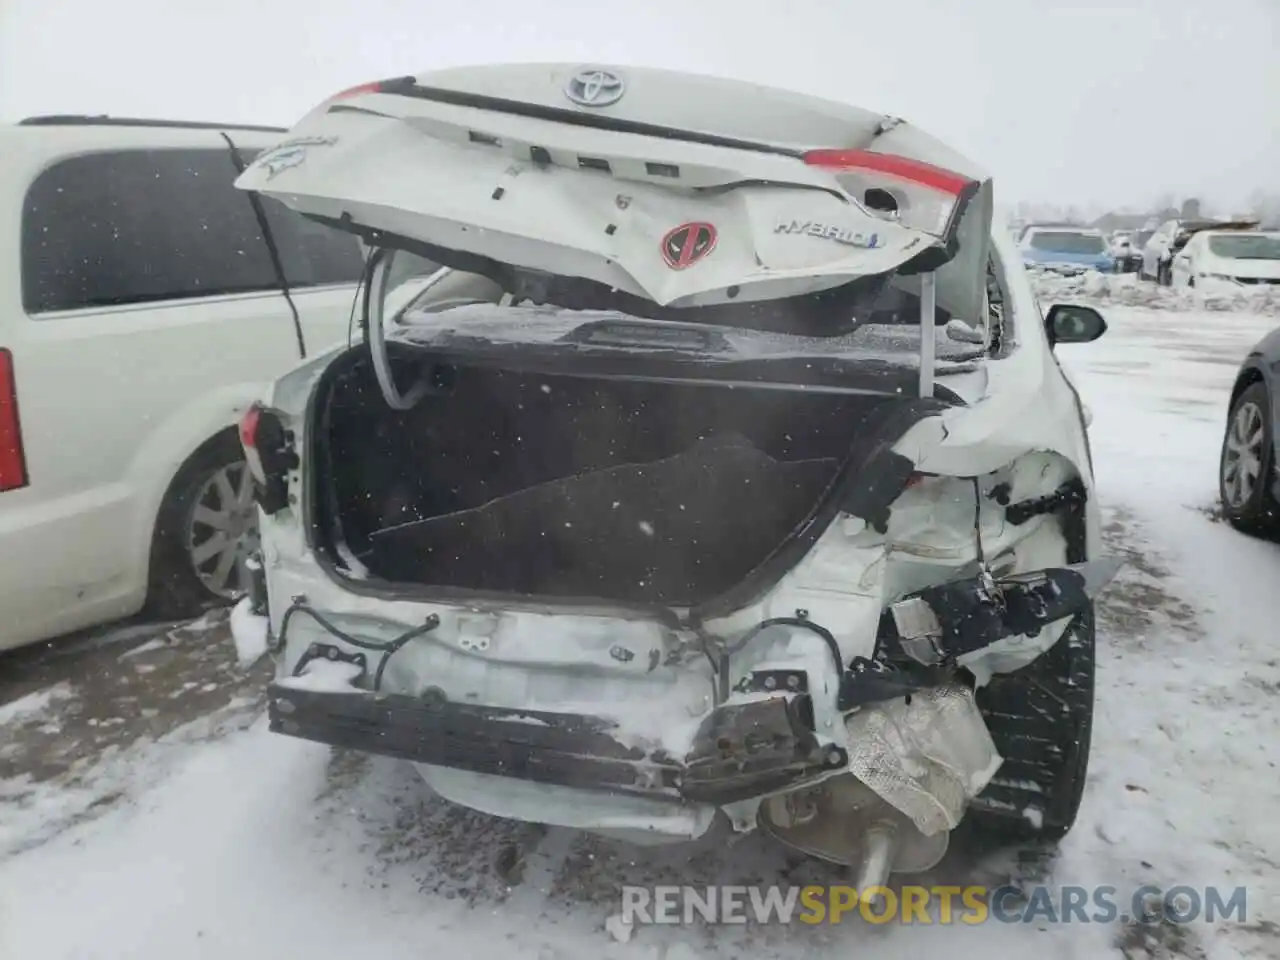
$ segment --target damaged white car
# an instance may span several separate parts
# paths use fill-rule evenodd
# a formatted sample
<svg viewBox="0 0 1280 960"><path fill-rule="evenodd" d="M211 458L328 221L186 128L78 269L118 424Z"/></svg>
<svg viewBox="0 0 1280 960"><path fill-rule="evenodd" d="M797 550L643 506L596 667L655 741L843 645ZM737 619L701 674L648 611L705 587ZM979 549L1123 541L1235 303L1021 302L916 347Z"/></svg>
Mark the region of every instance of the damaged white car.
<svg viewBox="0 0 1280 960"><path fill-rule="evenodd" d="M1053 839L1071 829L1085 782L1094 694L1094 596L1115 570L1100 552L1099 520L1080 401L1052 355L1053 343L1096 340L1106 325L1092 308L1058 304L1042 315L1005 229L992 226L992 185L966 160L904 121L837 103L737 82L641 68L506 65L456 69L362 86L324 102L243 174L237 184L360 237L371 250L358 317L364 341L297 367L245 416L241 436L258 482L262 551L256 607L265 614L278 676L269 689L270 728L283 734L413 762L438 794L489 814L656 842L695 839L723 816L740 832L760 828L805 853L861 867L860 886L936 864L962 816ZM395 283L397 261L413 255L442 265L429 279Z"/></svg>

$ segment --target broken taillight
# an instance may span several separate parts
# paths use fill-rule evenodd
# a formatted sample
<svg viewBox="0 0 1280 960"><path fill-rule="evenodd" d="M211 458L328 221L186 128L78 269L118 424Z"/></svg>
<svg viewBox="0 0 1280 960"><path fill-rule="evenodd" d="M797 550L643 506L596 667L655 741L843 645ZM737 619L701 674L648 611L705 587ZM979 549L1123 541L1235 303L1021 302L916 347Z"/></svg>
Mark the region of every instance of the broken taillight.
<svg viewBox="0 0 1280 960"><path fill-rule="evenodd" d="M239 436L250 472L255 480L255 499L269 516L286 506L288 498L288 473L298 467L300 461L294 450L292 433L288 431L277 413L256 402L246 410L239 424Z"/></svg>
<svg viewBox="0 0 1280 960"><path fill-rule="evenodd" d="M261 406L255 403L247 409L239 424L239 436L241 444L244 450L249 468L255 479L260 483L265 482L265 474L260 454L257 445L257 437L263 411Z"/></svg>
<svg viewBox="0 0 1280 960"><path fill-rule="evenodd" d="M28 485L25 456L18 410L16 377L12 353L7 348L0 348L0 492L22 488Z"/></svg>
<svg viewBox="0 0 1280 960"><path fill-rule="evenodd" d="M262 407L256 403L248 408L241 420L239 427L239 433L241 444L247 451L255 449L257 445L257 434L262 414Z"/></svg>

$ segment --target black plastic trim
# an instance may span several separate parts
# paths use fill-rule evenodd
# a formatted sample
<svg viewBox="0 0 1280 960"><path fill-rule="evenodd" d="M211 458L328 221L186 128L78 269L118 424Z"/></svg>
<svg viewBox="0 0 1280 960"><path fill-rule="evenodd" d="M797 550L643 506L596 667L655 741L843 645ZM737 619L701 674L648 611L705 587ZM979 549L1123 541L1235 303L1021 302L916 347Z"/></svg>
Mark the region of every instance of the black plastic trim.
<svg viewBox="0 0 1280 960"><path fill-rule="evenodd" d="M615 739L616 724L600 717L478 705L451 701L436 689L419 698L401 694L378 694L354 688L349 692L317 691L274 682L267 687L270 731L351 750L451 768L573 788L641 796L674 803L693 801L720 805L800 784L848 762L843 750L816 751L812 733L801 726L797 701L781 697L733 705L712 712L704 721L706 751L681 760L658 750L648 752Z"/></svg>
<svg viewBox="0 0 1280 960"><path fill-rule="evenodd" d="M388 82L378 94L399 96L494 112L615 132L626 133L802 159L804 150L631 120L606 114L590 113L485 95L401 82ZM337 104L329 110L351 109L347 105Z"/></svg>
<svg viewBox="0 0 1280 960"><path fill-rule="evenodd" d="M307 355L304 332L298 309L293 299L278 245L261 200L260 194L256 191L245 191L252 207L280 290L290 310L300 359L306 359ZM237 177L245 172L246 166L238 146L225 131L219 134L227 145L232 163L237 172Z"/></svg>
<svg viewBox="0 0 1280 960"><path fill-rule="evenodd" d="M162 119L80 115L44 115L25 118L17 122L17 126L103 126L186 129L201 130L235 130L286 134L289 128L235 123L230 124L209 122L168 120Z"/></svg>

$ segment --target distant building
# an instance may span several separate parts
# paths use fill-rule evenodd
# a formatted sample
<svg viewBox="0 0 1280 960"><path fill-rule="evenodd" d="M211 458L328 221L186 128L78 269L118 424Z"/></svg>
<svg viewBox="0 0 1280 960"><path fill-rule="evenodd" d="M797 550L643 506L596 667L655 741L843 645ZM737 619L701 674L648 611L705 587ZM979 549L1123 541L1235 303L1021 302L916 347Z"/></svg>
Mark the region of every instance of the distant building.
<svg viewBox="0 0 1280 960"><path fill-rule="evenodd" d="M1127 230L1134 231L1142 229L1151 215L1143 213L1139 214L1109 212L1095 219L1090 225L1095 228L1109 233L1118 230Z"/></svg>

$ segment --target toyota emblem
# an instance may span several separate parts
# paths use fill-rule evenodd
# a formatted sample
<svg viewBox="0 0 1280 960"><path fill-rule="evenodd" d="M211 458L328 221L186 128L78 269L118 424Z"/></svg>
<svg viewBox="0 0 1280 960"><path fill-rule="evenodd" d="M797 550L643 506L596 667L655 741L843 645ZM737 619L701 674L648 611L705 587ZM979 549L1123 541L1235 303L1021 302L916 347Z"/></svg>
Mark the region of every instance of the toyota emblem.
<svg viewBox="0 0 1280 960"><path fill-rule="evenodd" d="M625 92L625 83L620 76L610 71L597 68L583 68L574 73L566 85L565 94L569 100L581 106L590 107L606 107L618 102Z"/></svg>

